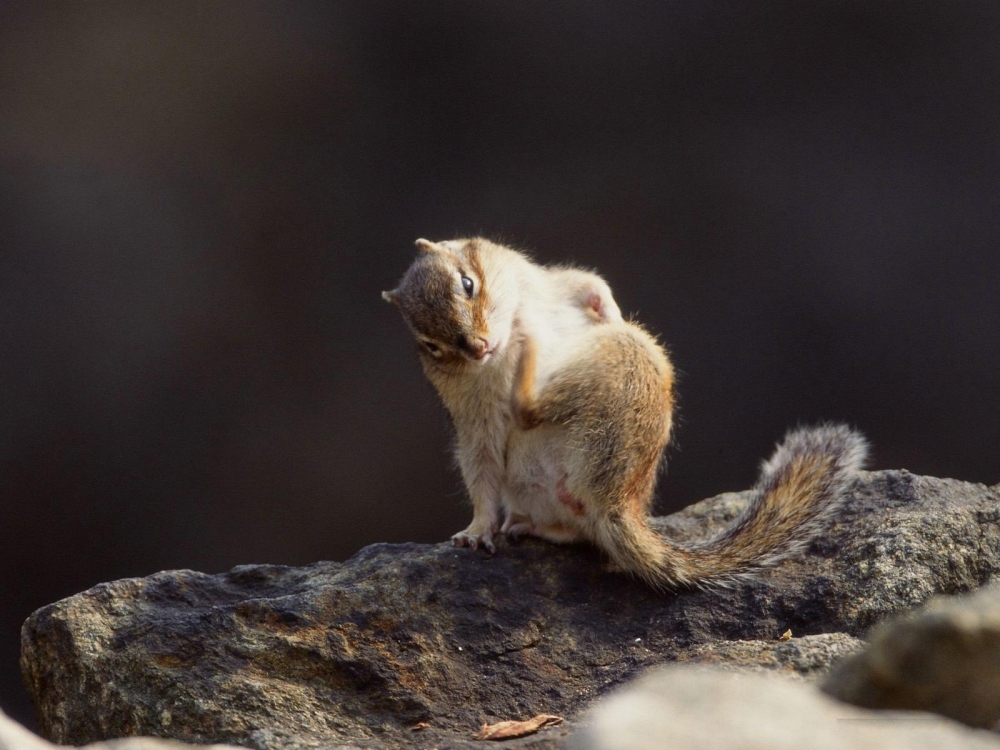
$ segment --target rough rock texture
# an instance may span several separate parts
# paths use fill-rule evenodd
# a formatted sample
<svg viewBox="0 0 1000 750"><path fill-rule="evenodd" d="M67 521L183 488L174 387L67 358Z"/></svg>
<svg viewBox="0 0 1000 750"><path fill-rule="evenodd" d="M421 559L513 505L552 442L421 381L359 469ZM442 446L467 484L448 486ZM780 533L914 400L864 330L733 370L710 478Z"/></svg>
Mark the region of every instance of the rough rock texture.
<svg viewBox="0 0 1000 750"><path fill-rule="evenodd" d="M674 657L675 662L715 666L721 669L733 671L775 671L796 679L812 679L826 674L832 665L840 659L861 650L865 646L861 640L842 633L833 633L794 638L785 642L775 641L718 641L679 650Z"/></svg>
<svg viewBox="0 0 1000 750"><path fill-rule="evenodd" d="M991 728L1000 727L1000 587L990 586L970 596L935 598L919 612L893 620L877 628L867 649L839 665L830 676L824 687L832 695L855 704L872 708L918 709L936 712L973 726Z"/></svg>
<svg viewBox="0 0 1000 750"><path fill-rule="evenodd" d="M928 714L901 712L874 713L839 703L820 693L814 686L777 677L750 674L736 675L715 670L675 666L656 669L603 701L588 718L586 728L571 744L578 750L742 750L978 750L1000 750L1000 735L969 729L960 724Z"/></svg>
<svg viewBox="0 0 1000 750"><path fill-rule="evenodd" d="M125 735L149 734L196 742L228 742L262 748L330 746L461 747L481 724L545 713L566 716L567 724L508 744L514 747L557 747L591 701L648 666L679 659L705 661L757 651L756 663L804 673L821 671L838 647L836 639L774 642L788 628L797 637L825 633L858 635L883 618L936 595L975 589L1000 571L1000 498L996 489L894 471L862 475L836 523L804 557L784 563L755 582L724 591L657 594L619 575L606 573L593 549L531 542L501 549L495 557L442 545L374 545L342 564L320 563L307 567L245 566L217 576L179 570L100 586L37 611L24 626L22 664L26 683L38 706L43 734L57 742L78 744ZM663 520L665 534L691 539L719 528L735 516L744 499L726 494ZM724 643L736 640L763 641L756 645Z"/></svg>
<svg viewBox="0 0 1000 750"><path fill-rule="evenodd" d="M40 738L0 712L0 750L56 750L56 746ZM87 746L85 750L195 750L191 746L171 740L142 737L136 737L96 743ZM217 745L215 746L199 746L198 750L235 750L228 746Z"/></svg>

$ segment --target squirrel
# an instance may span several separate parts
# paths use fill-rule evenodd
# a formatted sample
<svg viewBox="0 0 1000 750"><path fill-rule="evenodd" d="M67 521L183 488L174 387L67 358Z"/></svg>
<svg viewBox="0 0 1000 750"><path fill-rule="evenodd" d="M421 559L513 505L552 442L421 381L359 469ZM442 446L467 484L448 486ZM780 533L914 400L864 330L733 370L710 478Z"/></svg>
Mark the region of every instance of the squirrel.
<svg viewBox="0 0 1000 750"><path fill-rule="evenodd" d="M728 585L751 576L803 549L824 526L867 457L867 442L858 432L838 424L791 430L762 467L748 506L727 530L705 541L687 546L665 539L650 527L649 517L658 471L671 436L675 372L664 348L638 323L624 319L607 283L595 273L571 267L538 265L521 252L479 237L439 242L417 239L418 255L395 290L383 292L383 298L397 306L416 340L422 367L451 417L457 438L456 456L473 508L472 523L452 537L454 545L496 552L495 535L534 536L557 543L590 542L606 554L613 570L629 573L656 589L702 588Z"/></svg>

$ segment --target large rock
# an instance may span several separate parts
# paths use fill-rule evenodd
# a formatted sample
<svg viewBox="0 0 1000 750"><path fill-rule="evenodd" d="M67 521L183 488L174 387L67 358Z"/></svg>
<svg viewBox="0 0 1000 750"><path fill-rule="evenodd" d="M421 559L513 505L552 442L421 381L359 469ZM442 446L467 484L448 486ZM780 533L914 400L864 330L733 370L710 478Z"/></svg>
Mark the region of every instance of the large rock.
<svg viewBox="0 0 1000 750"><path fill-rule="evenodd" d="M559 746L578 714L596 698L648 666L676 660L726 661L726 654L789 672L816 674L852 643L842 637L775 643L787 628L796 636L843 633L856 637L876 622L938 594L970 591L1000 571L1000 498L996 489L894 471L862 475L833 527L806 554L732 590L660 595L620 575L606 573L593 549L531 542L501 549L494 558L444 545L374 545L344 563L319 563L301 569L248 565L217 576L178 571L102 585L36 612L24 626L22 666L45 735L59 743L77 743L145 733L195 742L228 742L266 749L324 746L461 747L481 724L548 713L566 716L569 723L512 744L542 747ZM720 528L737 514L745 499L725 494L662 520L663 533L688 540ZM734 640L759 641L757 645L726 644Z"/></svg>
<svg viewBox="0 0 1000 750"><path fill-rule="evenodd" d="M946 719L919 713L866 711L837 702L819 692L815 687L774 676L735 675L711 669L674 666L654 670L600 703L586 722L587 726L572 745L580 750L804 750L1000 750L1000 737L993 733L973 730Z"/></svg>
<svg viewBox="0 0 1000 750"><path fill-rule="evenodd" d="M829 693L845 701L872 708L915 709L936 712L973 726L988 728L1000 728L1000 587L991 586L971 595L935 598L920 611L888 622L877 628L867 649L838 665L824 686Z"/></svg>

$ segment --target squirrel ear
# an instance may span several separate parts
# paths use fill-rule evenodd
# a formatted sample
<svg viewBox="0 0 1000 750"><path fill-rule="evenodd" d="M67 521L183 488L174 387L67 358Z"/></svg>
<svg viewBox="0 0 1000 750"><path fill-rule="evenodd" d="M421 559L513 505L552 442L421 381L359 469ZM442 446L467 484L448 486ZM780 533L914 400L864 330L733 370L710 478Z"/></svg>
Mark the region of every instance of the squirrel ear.
<svg viewBox="0 0 1000 750"><path fill-rule="evenodd" d="M415 240L415 244L421 253L440 252L445 252L445 248L438 244L423 238Z"/></svg>
<svg viewBox="0 0 1000 750"><path fill-rule="evenodd" d="M398 306L398 290L391 290L389 291L384 291L380 294L385 301Z"/></svg>

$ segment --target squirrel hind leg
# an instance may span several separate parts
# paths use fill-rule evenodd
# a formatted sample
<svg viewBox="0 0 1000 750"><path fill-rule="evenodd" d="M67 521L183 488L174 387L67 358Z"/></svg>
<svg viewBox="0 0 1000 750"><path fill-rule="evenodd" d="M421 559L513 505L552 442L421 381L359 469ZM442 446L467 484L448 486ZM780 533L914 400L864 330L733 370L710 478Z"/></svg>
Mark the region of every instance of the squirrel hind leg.
<svg viewBox="0 0 1000 750"><path fill-rule="evenodd" d="M560 523L536 524L530 519L522 516L517 516L512 522L504 524L502 532L516 542L530 536L559 544L568 544L584 539L578 531Z"/></svg>
<svg viewBox="0 0 1000 750"><path fill-rule="evenodd" d="M541 419L536 398L537 344L531 336L525 336L522 341L520 355L518 361L511 393L510 409L515 422L522 430L528 430L540 425Z"/></svg>
<svg viewBox="0 0 1000 750"><path fill-rule="evenodd" d="M501 528L501 533L518 542L523 536L532 535L534 531L534 524L529 516L519 513L508 513L508 515Z"/></svg>
<svg viewBox="0 0 1000 750"><path fill-rule="evenodd" d="M568 544L582 541L583 537L577 530L563 524L557 523L533 526L532 535L550 542L561 544Z"/></svg>

